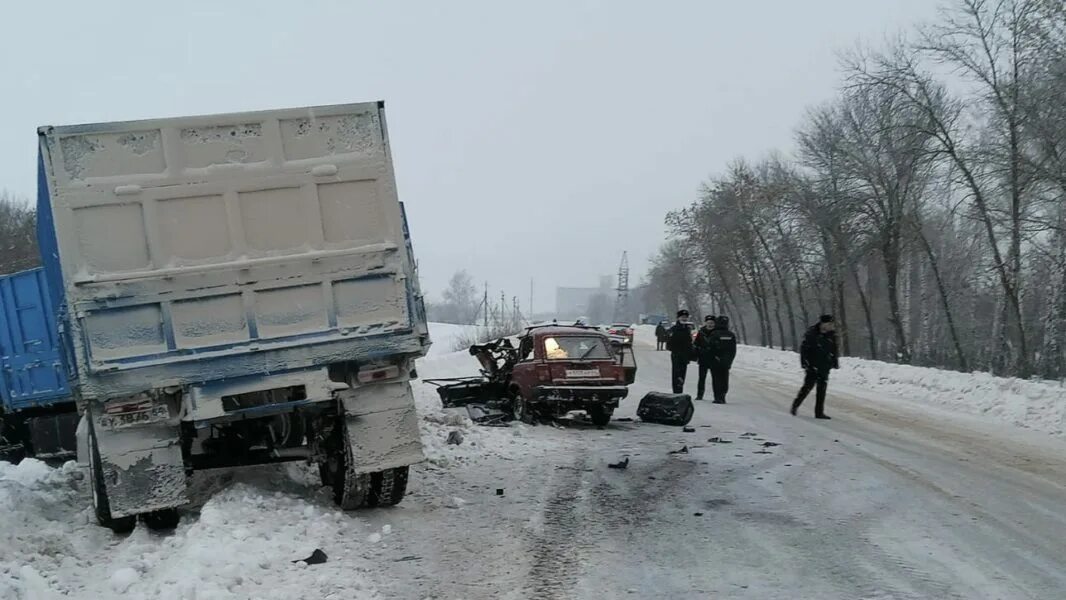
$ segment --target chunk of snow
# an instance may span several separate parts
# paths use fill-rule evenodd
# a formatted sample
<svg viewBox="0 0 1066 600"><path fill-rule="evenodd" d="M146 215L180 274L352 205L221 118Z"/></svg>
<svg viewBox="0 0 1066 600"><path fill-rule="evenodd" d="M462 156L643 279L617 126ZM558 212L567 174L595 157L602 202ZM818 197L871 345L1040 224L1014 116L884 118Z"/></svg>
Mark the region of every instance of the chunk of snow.
<svg viewBox="0 0 1066 600"><path fill-rule="evenodd" d="M375 544L381 541L382 535L378 533L373 533L366 538L369 543Z"/></svg>
<svg viewBox="0 0 1066 600"><path fill-rule="evenodd" d="M110 582L113 590L117 592L124 593L140 579L139 573L132 568L126 567L117 570L111 575Z"/></svg>

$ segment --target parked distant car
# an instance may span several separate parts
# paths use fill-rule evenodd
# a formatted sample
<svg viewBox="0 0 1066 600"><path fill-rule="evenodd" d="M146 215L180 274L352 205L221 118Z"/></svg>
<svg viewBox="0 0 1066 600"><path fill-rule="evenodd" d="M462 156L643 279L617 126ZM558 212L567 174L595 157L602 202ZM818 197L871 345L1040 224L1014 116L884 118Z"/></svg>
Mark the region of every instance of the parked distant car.
<svg viewBox="0 0 1066 600"><path fill-rule="evenodd" d="M623 343L628 344L632 343L634 334L634 330L632 326L628 324L616 323L611 325L607 329L607 333L612 336L617 336L623 338Z"/></svg>

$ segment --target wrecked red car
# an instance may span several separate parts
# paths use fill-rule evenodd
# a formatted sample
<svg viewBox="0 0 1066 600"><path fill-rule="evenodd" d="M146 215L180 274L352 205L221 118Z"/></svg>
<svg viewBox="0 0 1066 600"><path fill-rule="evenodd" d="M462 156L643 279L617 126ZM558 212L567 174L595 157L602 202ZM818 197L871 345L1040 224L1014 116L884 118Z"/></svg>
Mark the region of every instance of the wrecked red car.
<svg viewBox="0 0 1066 600"><path fill-rule="evenodd" d="M636 366L631 344L619 343L600 331L591 327L549 325L529 328L518 338L517 348L508 339L472 346L470 351L482 364L482 377L426 381L438 385L442 402L446 407L480 405L526 423L563 416L572 411L585 411L593 423L599 426L607 425L620 401L628 395L628 386L635 380Z"/></svg>

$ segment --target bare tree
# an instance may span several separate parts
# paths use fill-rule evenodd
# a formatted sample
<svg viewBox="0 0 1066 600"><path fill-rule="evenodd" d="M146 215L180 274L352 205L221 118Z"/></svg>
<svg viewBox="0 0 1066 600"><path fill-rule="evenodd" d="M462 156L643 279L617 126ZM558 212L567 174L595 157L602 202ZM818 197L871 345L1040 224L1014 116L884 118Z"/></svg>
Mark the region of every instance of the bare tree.
<svg viewBox="0 0 1066 600"><path fill-rule="evenodd" d="M19 198L4 190L0 190L0 273L9 273L35 267L40 264L40 259L36 235L36 213L28 201Z"/></svg>

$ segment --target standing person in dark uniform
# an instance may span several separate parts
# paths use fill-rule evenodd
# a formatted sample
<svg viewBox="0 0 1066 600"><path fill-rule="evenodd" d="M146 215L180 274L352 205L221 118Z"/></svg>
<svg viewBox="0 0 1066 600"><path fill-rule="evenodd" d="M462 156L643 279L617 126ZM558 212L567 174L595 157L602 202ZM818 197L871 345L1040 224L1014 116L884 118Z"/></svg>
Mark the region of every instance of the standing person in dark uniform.
<svg viewBox="0 0 1066 600"><path fill-rule="evenodd" d="M729 386L729 378L730 370L736 355L737 347L736 335L729 328L729 318L723 315L715 318L713 328L705 333L701 330L705 337L706 350L703 352L707 362L707 368L710 372L712 381L713 402L717 404L725 404ZM704 368L701 363L701 381L703 380Z"/></svg>
<svg viewBox="0 0 1066 600"><path fill-rule="evenodd" d="M658 323L655 331L657 342L657 351L661 351L665 349L668 335L667 334L666 321L662 321Z"/></svg>
<svg viewBox="0 0 1066 600"><path fill-rule="evenodd" d="M668 331L667 349L670 351L672 368L672 383L673 393L678 394L682 393L687 373L688 366L694 356L693 351L692 326L688 321L689 315L687 310L683 309L677 312L677 321Z"/></svg>
<svg viewBox="0 0 1066 600"><path fill-rule="evenodd" d="M800 348L801 365L805 371L805 381L791 407L791 414L796 415L798 409L813 388L817 388L816 395L815 416L819 419L831 419L824 411L824 405L829 375L831 370L839 368L834 319L832 315L821 315L818 323L809 328L804 337Z"/></svg>
<svg viewBox="0 0 1066 600"><path fill-rule="evenodd" d="M711 315L707 315L704 319L704 324L697 333L693 343L698 363L698 374L697 395L696 400L703 400L705 392L707 373L710 368L710 354L709 341L711 332L715 324L715 316Z"/></svg>

